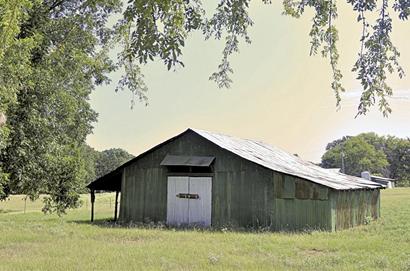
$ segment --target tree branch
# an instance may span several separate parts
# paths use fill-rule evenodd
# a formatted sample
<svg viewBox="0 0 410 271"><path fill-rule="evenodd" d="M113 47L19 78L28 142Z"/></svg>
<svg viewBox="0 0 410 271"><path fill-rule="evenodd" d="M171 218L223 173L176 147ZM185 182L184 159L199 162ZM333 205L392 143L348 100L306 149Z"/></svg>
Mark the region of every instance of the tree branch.
<svg viewBox="0 0 410 271"><path fill-rule="evenodd" d="M49 8L49 11L51 11L58 7L59 6L60 6L67 0L59 0L55 1Z"/></svg>

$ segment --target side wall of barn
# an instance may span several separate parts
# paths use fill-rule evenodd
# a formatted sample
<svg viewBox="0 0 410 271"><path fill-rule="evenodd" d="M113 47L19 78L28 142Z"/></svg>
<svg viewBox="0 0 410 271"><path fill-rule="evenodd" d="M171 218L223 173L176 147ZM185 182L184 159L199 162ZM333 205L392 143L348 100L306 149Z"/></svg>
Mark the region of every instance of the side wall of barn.
<svg viewBox="0 0 410 271"><path fill-rule="evenodd" d="M331 191L330 197L332 205L332 230L339 230L348 228L363 224L365 224L368 219L378 219L380 216L380 189L372 189L370 190L355 190L337 191L335 190Z"/></svg>
<svg viewBox="0 0 410 271"><path fill-rule="evenodd" d="M213 226L226 226L224 225L251 227L265 227L275 230L293 230L318 229L331 230L331 206L328 197L328 188L294 177L272 171L245 161L241 172L229 171L218 171L215 175L215 182L218 182L218 188L213 194Z"/></svg>
<svg viewBox="0 0 410 271"><path fill-rule="evenodd" d="M326 187L295 177L279 173L273 172L274 189L275 193L274 215L272 229L277 230L332 230L332 221L331 202L329 198L330 189Z"/></svg>
<svg viewBox="0 0 410 271"><path fill-rule="evenodd" d="M132 221L136 222L157 221L165 222L167 206L167 168L159 165L166 154L181 155L215 156L212 177L212 225L218 227L222 226L251 227L268 227L274 230L282 230L323 229L330 230L332 226L331 202L328 196L330 189L298 178L275 172L241 158L221 148L191 132L161 146L124 168L119 219L123 221Z"/></svg>

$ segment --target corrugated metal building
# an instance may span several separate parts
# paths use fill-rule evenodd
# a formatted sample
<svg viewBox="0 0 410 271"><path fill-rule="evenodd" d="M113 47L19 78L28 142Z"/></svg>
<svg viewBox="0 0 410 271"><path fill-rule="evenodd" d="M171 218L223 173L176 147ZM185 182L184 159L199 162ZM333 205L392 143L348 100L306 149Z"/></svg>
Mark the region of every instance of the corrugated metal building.
<svg viewBox="0 0 410 271"><path fill-rule="evenodd" d="M184 132L154 147L89 185L93 199L95 190L106 190L121 193L119 220L126 222L160 221L172 225L228 226L239 227L265 227L275 230L292 230L319 229L332 231L347 228L364 223L370 217L376 220L380 215L380 191L381 185L364 179L326 170L289 153L261 142L233 137L196 129L189 129Z"/></svg>
<svg viewBox="0 0 410 271"><path fill-rule="evenodd" d="M370 180L377 183L381 184L384 188L394 188L396 180L395 179L383 177L375 175L371 175L370 172L366 171L365 171L361 173L361 177L365 179Z"/></svg>

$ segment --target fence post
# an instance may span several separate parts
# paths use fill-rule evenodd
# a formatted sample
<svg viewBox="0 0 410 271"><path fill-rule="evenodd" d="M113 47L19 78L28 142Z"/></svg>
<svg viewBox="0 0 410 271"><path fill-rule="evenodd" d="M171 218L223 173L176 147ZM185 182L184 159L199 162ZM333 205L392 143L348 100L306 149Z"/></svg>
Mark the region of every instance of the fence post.
<svg viewBox="0 0 410 271"><path fill-rule="evenodd" d="M24 215L26 212L26 208L27 198L27 194L24 199Z"/></svg>

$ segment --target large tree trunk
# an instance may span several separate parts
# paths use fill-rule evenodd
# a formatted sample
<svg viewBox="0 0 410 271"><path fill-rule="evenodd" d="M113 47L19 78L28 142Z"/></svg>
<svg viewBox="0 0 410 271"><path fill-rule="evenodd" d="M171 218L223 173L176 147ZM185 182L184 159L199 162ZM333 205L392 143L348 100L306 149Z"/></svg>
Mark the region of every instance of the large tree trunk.
<svg viewBox="0 0 410 271"><path fill-rule="evenodd" d="M6 123L7 119L6 115L4 113L0 112L0 127Z"/></svg>

